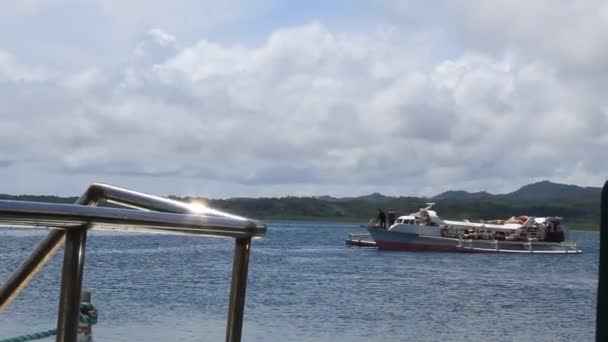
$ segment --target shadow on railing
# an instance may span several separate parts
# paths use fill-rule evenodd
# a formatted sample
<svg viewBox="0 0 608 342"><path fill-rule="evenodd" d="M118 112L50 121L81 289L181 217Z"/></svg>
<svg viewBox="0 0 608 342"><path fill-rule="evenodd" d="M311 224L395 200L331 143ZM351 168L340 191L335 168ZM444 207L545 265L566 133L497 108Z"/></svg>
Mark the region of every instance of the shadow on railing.
<svg viewBox="0 0 608 342"><path fill-rule="evenodd" d="M240 341L241 337L251 241L253 237L265 236L266 225L259 221L233 215L209 208L136 192L104 184L92 184L75 204L59 204L0 200L0 224L27 227L46 227L53 228L46 237L34 250L31 254L13 273L0 290L0 310L6 308L19 293L65 242L56 338L57 342L76 342L79 319L79 310L84 264L87 229L115 230L141 232L161 232L175 234L202 235L231 237L235 239L235 248L227 322L226 341ZM128 208L95 207L103 201Z"/></svg>

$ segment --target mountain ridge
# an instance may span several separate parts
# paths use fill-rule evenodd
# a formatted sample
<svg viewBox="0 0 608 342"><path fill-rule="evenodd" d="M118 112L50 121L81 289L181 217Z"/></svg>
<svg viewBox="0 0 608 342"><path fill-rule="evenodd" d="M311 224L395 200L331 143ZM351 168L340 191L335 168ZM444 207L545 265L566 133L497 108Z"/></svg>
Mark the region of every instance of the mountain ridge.
<svg viewBox="0 0 608 342"><path fill-rule="evenodd" d="M518 189L508 193L500 194L494 194L486 191L470 192L463 190L449 190L433 196L428 199L435 200L456 199L475 198L494 197L494 196L511 198L516 200L543 199L558 199L571 198L581 196L599 196L601 192L601 187L584 187L576 185L559 183L545 180L528 184L522 186ZM382 202L392 199L399 198L394 196L387 196L377 192L371 194L355 197L346 197L340 198L326 195L314 197L323 200L334 201L351 200L364 200L374 202ZM401 197L410 197L408 196L398 196Z"/></svg>
<svg viewBox="0 0 608 342"><path fill-rule="evenodd" d="M170 196L170 198L187 202L202 201L217 209L252 218L271 219L339 220L365 222L378 214L378 208L396 211L398 215L408 214L426 206L427 202L437 202L434 208L443 218L458 219L487 219L507 218L512 216L529 215L542 217L549 216L562 216L570 227L586 229L599 229L601 191L599 187L583 187L543 181L526 185L510 193L504 194L492 194L485 192L448 191L430 198L426 197L385 196L379 193L356 197L338 198L327 196L311 197L253 198L209 199L202 197L188 197ZM0 199L63 203L74 203L77 197L37 196L25 195L0 195Z"/></svg>

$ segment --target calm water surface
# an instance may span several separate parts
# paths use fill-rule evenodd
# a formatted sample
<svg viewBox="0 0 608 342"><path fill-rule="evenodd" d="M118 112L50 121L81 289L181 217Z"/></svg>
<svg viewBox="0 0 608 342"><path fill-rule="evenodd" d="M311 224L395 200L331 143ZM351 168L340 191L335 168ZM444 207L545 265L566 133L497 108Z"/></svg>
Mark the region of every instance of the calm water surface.
<svg viewBox="0 0 608 342"><path fill-rule="evenodd" d="M243 341L589 341L594 339L599 237L598 232L572 232L570 237L580 243L583 255L493 255L413 252L383 252L372 249L347 248L342 241L348 232L364 232L354 224L307 222L270 222L267 238L253 242ZM93 292L93 301L100 311L99 323L94 330L96 341L222 341L224 336L233 246L232 240L175 236L141 235L93 232L89 235L85 273L85 287ZM7 311L0 314L0 339L54 327L59 292L60 258L56 257L33 281ZM34 231L0 230L0 283L4 280L46 232Z"/></svg>

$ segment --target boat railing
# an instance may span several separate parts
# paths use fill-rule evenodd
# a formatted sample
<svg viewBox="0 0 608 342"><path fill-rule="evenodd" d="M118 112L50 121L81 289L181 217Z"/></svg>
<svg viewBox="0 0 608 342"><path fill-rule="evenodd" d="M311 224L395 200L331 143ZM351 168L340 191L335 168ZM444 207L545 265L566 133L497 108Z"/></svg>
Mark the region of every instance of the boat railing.
<svg viewBox="0 0 608 342"><path fill-rule="evenodd" d="M460 235L458 238L458 244L457 246L458 248L469 249L473 248L473 240L471 239L463 239L462 235L461 237Z"/></svg>
<svg viewBox="0 0 608 342"><path fill-rule="evenodd" d="M233 215L201 205L196 205L137 192L104 184L97 183L91 185L75 204L64 204L0 200L0 225L21 228L43 227L51 230L29 256L11 275L0 289L0 310L5 309L20 292L65 242L57 323L56 342L76 342L79 322L79 310L84 268L86 240L88 229L134 232L215 236L234 238L235 242L226 332L226 341L233 342L241 340L249 260L252 239L266 235L266 225L259 221ZM97 207L104 202L111 203L115 207Z"/></svg>
<svg viewBox="0 0 608 342"><path fill-rule="evenodd" d="M482 239L475 240L471 239L464 239L459 235L457 247L463 249L469 249L478 248L486 250L492 250L496 251L507 250L513 250L513 248L508 245L500 245L500 241L504 241L506 240L490 239L486 240ZM555 246L555 243L538 241L533 238L531 238L525 241L519 241L524 250L530 253L534 253L539 251L544 251L545 249L537 247L550 246ZM578 254L580 251L576 243L572 242L562 242L560 245L564 253L573 253ZM476 246L473 246L475 242Z"/></svg>

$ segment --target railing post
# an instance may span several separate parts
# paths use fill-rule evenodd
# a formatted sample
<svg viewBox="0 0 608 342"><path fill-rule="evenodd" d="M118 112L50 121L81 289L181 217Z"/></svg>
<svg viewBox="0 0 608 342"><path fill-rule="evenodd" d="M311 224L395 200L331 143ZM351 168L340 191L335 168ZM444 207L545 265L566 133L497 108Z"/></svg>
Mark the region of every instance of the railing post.
<svg viewBox="0 0 608 342"><path fill-rule="evenodd" d="M51 230L45 238L19 267L18 269L13 272L8 280L0 289L0 311L5 309L20 292L31 280L38 272L54 255L64 242L65 234L65 230ZM76 204L85 205L96 206L102 194L102 193L94 188L86 191L76 202Z"/></svg>
<svg viewBox="0 0 608 342"><path fill-rule="evenodd" d="M66 235L63 266L61 284L59 310L57 325L57 342L77 342L77 336L79 324L80 303L84 266L86 238L88 225L85 225L78 229L68 229Z"/></svg>
<svg viewBox="0 0 608 342"><path fill-rule="evenodd" d="M249 260L251 241L251 237L239 238L235 240L235 250L233 262L233 267L231 284L230 299L228 311L228 315L226 337L226 342L240 342L241 340L245 301Z"/></svg>
<svg viewBox="0 0 608 342"><path fill-rule="evenodd" d="M601 202L600 242L599 268L598 287L597 292L596 341L601 342L608 341L608 325L606 324L608 320L608 180L603 187Z"/></svg>

